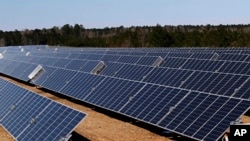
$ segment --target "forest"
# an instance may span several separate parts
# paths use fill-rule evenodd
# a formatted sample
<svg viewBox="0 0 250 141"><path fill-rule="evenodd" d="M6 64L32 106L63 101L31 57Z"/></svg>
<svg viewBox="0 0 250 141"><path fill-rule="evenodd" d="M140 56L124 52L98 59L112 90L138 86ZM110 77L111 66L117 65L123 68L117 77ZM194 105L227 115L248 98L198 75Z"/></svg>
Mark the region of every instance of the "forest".
<svg viewBox="0 0 250 141"><path fill-rule="evenodd" d="M20 31L16 30L12 31L4 31L0 30L0 46L34 45L56 45L63 46L86 47L250 47L250 24L246 25L199 25L178 25L180 26L165 25L163 26L158 24L154 26L140 26L122 27L124 26L116 27L108 27L100 29L95 28L87 29L82 25L77 24L73 25L65 24L64 26L60 27L55 26L51 28L36 29L30 30L28 29Z"/></svg>

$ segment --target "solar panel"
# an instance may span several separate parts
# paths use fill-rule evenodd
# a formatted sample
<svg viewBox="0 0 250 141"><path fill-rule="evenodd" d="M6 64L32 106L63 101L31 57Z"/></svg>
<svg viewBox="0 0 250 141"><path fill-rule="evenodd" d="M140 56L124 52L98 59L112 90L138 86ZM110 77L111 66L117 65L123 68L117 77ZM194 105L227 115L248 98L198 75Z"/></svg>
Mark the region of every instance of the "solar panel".
<svg viewBox="0 0 250 141"><path fill-rule="evenodd" d="M74 129L83 119L87 114L77 111L46 98L32 92L24 89L2 79L0 79L2 84L4 85L0 92L0 102L1 100L0 108L0 122L3 127L17 140L25 141L30 140L61 140L68 137L69 135Z"/></svg>
<svg viewBox="0 0 250 141"><path fill-rule="evenodd" d="M139 81L145 78L143 77L145 76L154 68L152 67L146 66L132 65L128 64L124 64L120 69L116 71L114 76L120 78L128 79L133 80L137 80ZM117 66L116 68L118 68Z"/></svg>
<svg viewBox="0 0 250 141"><path fill-rule="evenodd" d="M91 54L85 59L90 60L100 60L103 56L104 55L95 54Z"/></svg>
<svg viewBox="0 0 250 141"><path fill-rule="evenodd" d="M86 97L83 99L86 101L105 108L110 109L117 111L130 99L130 97L134 96L135 93L141 89L144 84L139 82L125 80L113 78L111 78L108 77L104 79L103 82L98 85L98 87L94 88L92 92Z"/></svg>
<svg viewBox="0 0 250 141"><path fill-rule="evenodd" d="M161 128L167 130L198 140L216 140L220 138L229 126L230 122L234 121L247 111L250 105L249 103L250 93L249 84L250 78L249 73L248 48L229 48L225 49L217 48L163 48L141 49L95 48L71 49L67 48L54 50L44 48L43 52L37 52L35 49L31 51L32 59L36 65L43 64L44 73L31 82L34 84L49 89L79 100L107 109ZM23 57L26 53L18 54L18 60L14 61L18 50L14 48L9 50L4 58L0 60L0 65L5 68L0 70L1 72L20 79L20 75L11 68L10 64L20 69L25 68L19 64L30 64L28 57ZM92 71L100 61L104 61L105 68L96 74L91 74ZM163 63L158 66L152 66L159 57L164 58ZM18 64L19 60L24 62ZM32 135L27 133L30 138Z"/></svg>
<svg viewBox="0 0 250 141"><path fill-rule="evenodd" d="M126 64L121 63L107 62L105 63L106 67L103 69L104 70L100 72L100 74L109 76L113 76L116 75L117 72L121 69L122 69L122 67Z"/></svg>
<svg viewBox="0 0 250 141"><path fill-rule="evenodd" d="M193 53L189 58L203 59L211 59L212 58L214 54L210 53ZM202 50L202 52L203 52L203 51Z"/></svg>
<svg viewBox="0 0 250 141"><path fill-rule="evenodd" d="M127 115L146 121L150 123L155 124L168 113L171 112L172 108L184 97L189 93L188 91L174 88L167 87L148 84L126 104L120 111L121 112Z"/></svg>
<svg viewBox="0 0 250 141"><path fill-rule="evenodd" d="M89 61L85 60L73 60L70 62L69 63L65 68L67 69L76 70L81 70L81 68Z"/></svg>
<svg viewBox="0 0 250 141"><path fill-rule="evenodd" d="M44 72L35 79L30 82L37 85L37 86L41 86L49 77L57 68L47 66L43 66Z"/></svg>
<svg viewBox="0 0 250 141"><path fill-rule="evenodd" d="M116 61L118 62L125 63L136 64L140 58L140 56L120 56L120 58Z"/></svg>
<svg viewBox="0 0 250 141"><path fill-rule="evenodd" d="M243 61L247 59L248 58L248 54L230 54L232 53L228 54L224 53L219 56L221 56L220 59L223 60L239 61Z"/></svg>
<svg viewBox="0 0 250 141"><path fill-rule="evenodd" d="M136 64L139 65L145 65L152 66L154 62L158 59L158 57L144 56L140 57L140 58Z"/></svg>
<svg viewBox="0 0 250 141"><path fill-rule="evenodd" d="M90 54L80 54L80 55L75 58L77 59L87 59L89 55Z"/></svg>
<svg viewBox="0 0 250 141"><path fill-rule="evenodd" d="M71 80L66 83L65 82L65 86L61 88L59 92L71 97L75 98L76 99L82 100L90 94L105 78L104 76L98 76L86 73L80 72L78 72Z"/></svg>
<svg viewBox="0 0 250 141"><path fill-rule="evenodd" d="M191 93L187 97L185 101L181 102L168 116L159 123L160 126L164 126L168 129L176 131L180 133L191 137L200 140L204 139L207 140L217 140L228 127L230 124L230 122L236 120L243 113L249 108L250 102L245 100L233 99L235 98L220 97L215 95L201 94L198 95ZM232 112L230 111L235 111L238 110L238 112L234 112L234 114L228 115L226 114ZM217 126L220 128L215 128L217 124L224 125L222 126ZM219 134L215 134L216 131Z"/></svg>
<svg viewBox="0 0 250 141"><path fill-rule="evenodd" d="M191 75L193 71L187 70L174 69L166 68L155 68L146 76L144 81L146 82L158 84L170 86L174 86L178 87L187 79L189 75Z"/></svg>
<svg viewBox="0 0 250 141"><path fill-rule="evenodd" d="M36 118L31 125L27 127L27 128L22 134L18 135L17 139L26 141L27 140L38 140L36 141L45 140L62 140L67 138L68 136L81 120L86 116L85 114L71 109L60 104L53 102L55 103L49 103L49 104L43 112L37 117Z"/></svg>
<svg viewBox="0 0 250 141"><path fill-rule="evenodd" d="M186 61L186 59L182 58L165 58L165 60L162 66L163 67L176 68L180 68Z"/></svg>
<svg viewBox="0 0 250 141"><path fill-rule="evenodd" d="M99 62L100 61L91 61L91 60L87 62L80 70L80 71L87 72L91 72Z"/></svg>
<svg viewBox="0 0 250 141"><path fill-rule="evenodd" d="M66 59L62 58L60 59L53 64L54 67L66 68L66 66L73 60L69 59Z"/></svg>
<svg viewBox="0 0 250 141"><path fill-rule="evenodd" d="M15 69L10 75L15 77L19 79L24 81L28 81L29 80L28 76L36 67L36 65L32 64L20 63L20 65L15 68Z"/></svg>
<svg viewBox="0 0 250 141"><path fill-rule="evenodd" d="M40 86L44 87L48 89L53 90L57 92L60 91L61 88L73 78L76 74L74 71L65 70L61 69L57 69L52 73L54 74L50 74L47 78Z"/></svg>

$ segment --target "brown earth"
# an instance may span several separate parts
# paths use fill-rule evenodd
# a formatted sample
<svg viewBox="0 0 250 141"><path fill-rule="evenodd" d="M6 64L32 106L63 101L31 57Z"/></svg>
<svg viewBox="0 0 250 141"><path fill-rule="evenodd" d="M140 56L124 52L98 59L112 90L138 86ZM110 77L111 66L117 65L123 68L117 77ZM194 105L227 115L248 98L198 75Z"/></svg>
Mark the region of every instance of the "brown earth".
<svg viewBox="0 0 250 141"><path fill-rule="evenodd" d="M13 139L11 135L9 134L8 133L1 125L0 128L0 137L1 141L13 141Z"/></svg>
<svg viewBox="0 0 250 141"><path fill-rule="evenodd" d="M171 141L171 139L152 132L150 131L130 123L131 122L126 122L96 111L88 107L66 99L58 97L50 93L37 88L34 86L30 86L19 82L4 76L0 76L0 77L32 91L63 104L88 114L87 118L79 124L75 130L76 134L80 135L80 138L83 139L97 141ZM0 141L13 141L14 139L8 133L5 129L0 126ZM250 123L250 116L243 116L242 119L245 122Z"/></svg>

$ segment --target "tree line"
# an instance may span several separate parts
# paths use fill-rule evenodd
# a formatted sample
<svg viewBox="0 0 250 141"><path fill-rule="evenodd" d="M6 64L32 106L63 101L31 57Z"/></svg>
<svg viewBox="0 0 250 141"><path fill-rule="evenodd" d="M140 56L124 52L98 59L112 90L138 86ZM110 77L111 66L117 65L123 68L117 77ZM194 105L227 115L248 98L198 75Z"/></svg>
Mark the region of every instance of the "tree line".
<svg viewBox="0 0 250 141"><path fill-rule="evenodd" d="M11 31L0 31L0 46L32 45L58 45L65 46L88 47L243 47L250 46L250 25L196 25L198 26L190 25L186 25L174 26L168 25L162 26L158 24L155 26L142 26L122 27L124 26L116 27L108 27L101 29L85 29L83 25L76 24L72 25L67 24L61 27L56 27L30 30L26 30L18 31L19 30Z"/></svg>

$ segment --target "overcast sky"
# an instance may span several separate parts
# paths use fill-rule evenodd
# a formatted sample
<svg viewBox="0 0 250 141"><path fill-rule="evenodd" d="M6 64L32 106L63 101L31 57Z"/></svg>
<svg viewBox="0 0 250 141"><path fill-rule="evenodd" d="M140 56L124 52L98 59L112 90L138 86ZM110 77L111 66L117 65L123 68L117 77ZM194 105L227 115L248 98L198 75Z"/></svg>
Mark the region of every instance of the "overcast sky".
<svg viewBox="0 0 250 141"><path fill-rule="evenodd" d="M222 24L250 24L250 0L0 0L0 30L8 31L17 29L18 30L41 28L50 28L54 26L58 26L60 27L66 24L81 24L86 28L93 28L116 27L122 25L126 27L133 26L154 25L158 24L163 25L183 25L190 24L194 25L209 24L215 25Z"/></svg>

